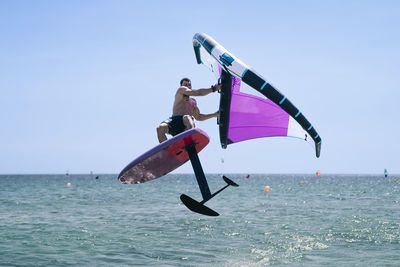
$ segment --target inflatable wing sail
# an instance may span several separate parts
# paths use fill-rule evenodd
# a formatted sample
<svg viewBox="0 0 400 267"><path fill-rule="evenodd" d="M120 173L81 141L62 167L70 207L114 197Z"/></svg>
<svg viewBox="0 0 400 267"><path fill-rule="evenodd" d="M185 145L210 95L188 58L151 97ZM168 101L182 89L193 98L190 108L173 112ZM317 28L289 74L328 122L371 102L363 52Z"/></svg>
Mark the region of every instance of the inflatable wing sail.
<svg viewBox="0 0 400 267"><path fill-rule="evenodd" d="M253 70L234 56L209 36L203 33L197 33L193 38L193 42L196 58L198 64L203 64L221 78L222 85L221 90L219 126L221 146L225 148L230 144L250 139L263 137L282 136L296 137L308 141L313 140L315 144L316 156L319 157L321 148L321 138L315 129L302 113L282 94L273 86ZM242 82L248 85L262 94L265 98L245 93L240 91L240 87Z"/></svg>

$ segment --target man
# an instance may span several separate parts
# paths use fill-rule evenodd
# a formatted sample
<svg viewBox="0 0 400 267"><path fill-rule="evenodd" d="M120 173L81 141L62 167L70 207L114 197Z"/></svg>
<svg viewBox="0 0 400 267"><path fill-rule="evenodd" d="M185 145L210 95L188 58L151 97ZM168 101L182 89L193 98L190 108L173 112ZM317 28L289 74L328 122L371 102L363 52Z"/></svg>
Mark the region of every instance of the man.
<svg viewBox="0 0 400 267"><path fill-rule="evenodd" d="M180 86L175 94L175 98L173 106L173 112L172 116L168 119L162 122L157 128L157 132L158 138L160 143L167 140L166 133L174 136L182 132L195 127L193 116L196 120L201 121L206 120L215 117L219 117L219 111L211 114L201 114L199 109L197 106L195 99L189 97L192 96L204 96L210 93L215 92L220 90L221 85L215 85L208 89L203 89L193 90L191 86L191 81L187 78L183 78L180 82Z"/></svg>

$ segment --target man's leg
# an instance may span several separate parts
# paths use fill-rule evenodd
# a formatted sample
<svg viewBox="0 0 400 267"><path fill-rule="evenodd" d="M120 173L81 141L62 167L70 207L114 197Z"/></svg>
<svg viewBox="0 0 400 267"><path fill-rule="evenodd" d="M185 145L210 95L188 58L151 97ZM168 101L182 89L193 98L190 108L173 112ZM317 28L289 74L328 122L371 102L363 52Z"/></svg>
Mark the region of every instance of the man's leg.
<svg viewBox="0 0 400 267"><path fill-rule="evenodd" d="M159 142L161 143L167 140L166 134L168 133L168 124L167 124L163 122L163 123L160 124L157 128L157 134Z"/></svg>
<svg viewBox="0 0 400 267"><path fill-rule="evenodd" d="M188 130L194 128L195 128L195 126L194 122L192 118L192 116L188 115L184 115L183 118L183 122L186 128L186 130Z"/></svg>

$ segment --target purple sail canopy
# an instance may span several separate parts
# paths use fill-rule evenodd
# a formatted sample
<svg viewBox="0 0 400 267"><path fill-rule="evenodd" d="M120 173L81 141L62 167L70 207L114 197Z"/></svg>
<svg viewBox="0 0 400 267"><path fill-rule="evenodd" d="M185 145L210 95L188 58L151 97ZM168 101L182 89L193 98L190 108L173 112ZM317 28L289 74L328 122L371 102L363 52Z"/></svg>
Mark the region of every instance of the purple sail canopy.
<svg viewBox="0 0 400 267"><path fill-rule="evenodd" d="M288 136L289 118L290 116L277 105L268 99L264 99L260 97L240 92L240 79L236 77L233 77L232 82L232 86L228 133L228 138L232 144L233 143L245 140L256 138L272 136Z"/></svg>
<svg viewBox="0 0 400 267"><path fill-rule="evenodd" d="M296 137L303 139L307 139L307 134L297 122L285 111L278 105L268 99L245 93L240 91L241 81L240 79L232 76L230 86L223 86L230 88L231 92L230 96L229 111L226 116L230 119L226 122L227 134L227 143L230 144L250 139L265 137L282 136ZM226 105L226 103L222 103L222 105Z"/></svg>

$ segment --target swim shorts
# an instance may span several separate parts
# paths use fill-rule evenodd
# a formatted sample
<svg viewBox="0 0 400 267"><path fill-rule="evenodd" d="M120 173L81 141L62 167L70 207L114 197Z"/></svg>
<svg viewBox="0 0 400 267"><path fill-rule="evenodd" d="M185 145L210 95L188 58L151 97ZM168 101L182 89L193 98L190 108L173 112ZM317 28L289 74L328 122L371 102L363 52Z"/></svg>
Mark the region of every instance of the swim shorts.
<svg viewBox="0 0 400 267"><path fill-rule="evenodd" d="M168 133L174 136L185 131L186 129L186 128L183 122L183 116L181 115L177 115L179 116L173 116L163 122L168 124Z"/></svg>

